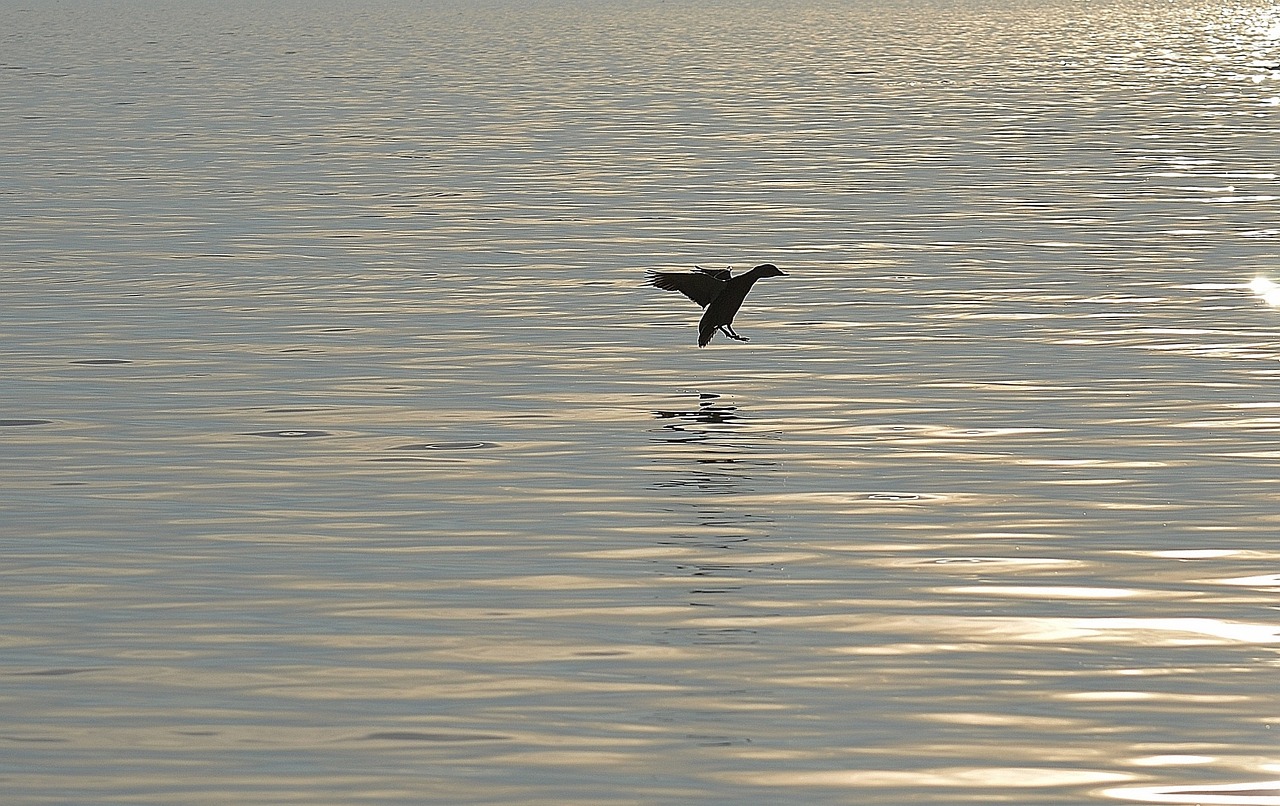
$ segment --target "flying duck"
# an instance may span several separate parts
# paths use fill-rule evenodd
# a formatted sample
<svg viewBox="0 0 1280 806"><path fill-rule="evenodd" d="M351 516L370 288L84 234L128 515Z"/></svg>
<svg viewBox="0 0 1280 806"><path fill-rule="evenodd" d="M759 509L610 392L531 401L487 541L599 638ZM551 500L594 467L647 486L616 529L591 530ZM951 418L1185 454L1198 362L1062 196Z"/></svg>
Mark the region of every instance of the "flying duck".
<svg viewBox="0 0 1280 806"><path fill-rule="evenodd" d="M646 284L664 290L677 291L706 309L699 324L699 347L706 346L718 330L730 338L744 342L749 340L736 333L731 326L733 319L755 282L762 278L788 275L772 264L763 264L737 276L731 276L730 270L711 270L698 267L696 272L684 273L649 271Z"/></svg>

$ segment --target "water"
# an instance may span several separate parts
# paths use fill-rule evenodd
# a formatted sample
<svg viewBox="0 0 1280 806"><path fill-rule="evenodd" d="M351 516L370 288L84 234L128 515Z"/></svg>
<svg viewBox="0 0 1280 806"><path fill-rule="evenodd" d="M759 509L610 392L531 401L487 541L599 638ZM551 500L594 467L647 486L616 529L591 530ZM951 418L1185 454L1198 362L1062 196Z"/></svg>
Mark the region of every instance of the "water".
<svg viewBox="0 0 1280 806"><path fill-rule="evenodd" d="M1280 13L1263 3L665 2L564 1L437 4L6 4L0 14L4 377L0 409L4 723L0 764L9 803L548 803L1280 803L1276 730L1280 316L1248 284L1276 266ZM759 283L734 325L752 341L695 348L697 306L641 284L644 271L768 262L791 274Z"/></svg>

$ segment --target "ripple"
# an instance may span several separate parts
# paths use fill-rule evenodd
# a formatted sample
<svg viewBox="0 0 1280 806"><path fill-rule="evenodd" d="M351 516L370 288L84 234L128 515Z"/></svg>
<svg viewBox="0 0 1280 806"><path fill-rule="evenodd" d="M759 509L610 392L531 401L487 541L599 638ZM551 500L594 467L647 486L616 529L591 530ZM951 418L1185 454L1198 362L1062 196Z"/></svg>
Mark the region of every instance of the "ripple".
<svg viewBox="0 0 1280 806"><path fill-rule="evenodd" d="M332 435L330 432L317 430L280 430L278 431L272 431L250 432L243 434L250 436L285 438L312 438Z"/></svg>
<svg viewBox="0 0 1280 806"><path fill-rule="evenodd" d="M935 589L940 592L959 594L973 594L997 596L1072 599L1110 599L1130 597L1140 595L1138 591L1129 589L1076 586L1007 586L985 585L983 586L953 586Z"/></svg>
<svg viewBox="0 0 1280 806"><path fill-rule="evenodd" d="M903 770L809 770L789 772L755 772L744 774L745 779L759 785L781 787L786 786L860 788L910 787L952 787L1023 788L1080 786L1088 784L1109 783L1130 780L1133 776L1101 770L1070 769L1066 768L1000 767L958 768Z"/></svg>
<svg viewBox="0 0 1280 806"><path fill-rule="evenodd" d="M299 408L279 408L265 410L269 414L311 414L329 410L321 407L301 407Z"/></svg>
<svg viewBox="0 0 1280 806"><path fill-rule="evenodd" d="M451 451L485 449L498 447L497 443L477 441L473 442L460 442L417 443L399 446L390 449L393 450L416 451Z"/></svg>
<svg viewBox="0 0 1280 806"><path fill-rule="evenodd" d="M48 424L53 421L40 419L0 419L0 427L28 426Z"/></svg>
<svg viewBox="0 0 1280 806"><path fill-rule="evenodd" d="M2 735L0 738L6 741L24 743L64 743L68 741L67 739L48 737L20 736L14 735Z"/></svg>
<svg viewBox="0 0 1280 806"><path fill-rule="evenodd" d="M1171 787L1119 787L1106 790L1103 794L1120 799L1150 803L1185 804L1219 804L1237 806L1280 806L1280 781L1265 781L1261 782L1215 785L1177 786Z"/></svg>
<svg viewBox="0 0 1280 806"><path fill-rule="evenodd" d="M133 362L125 359L80 359L68 362L72 364L99 366L129 364Z"/></svg>
<svg viewBox="0 0 1280 806"><path fill-rule="evenodd" d="M436 732L387 731L368 734L361 739L369 741L408 741L442 743L491 741L504 741L511 740L510 736L494 734L479 734Z"/></svg>

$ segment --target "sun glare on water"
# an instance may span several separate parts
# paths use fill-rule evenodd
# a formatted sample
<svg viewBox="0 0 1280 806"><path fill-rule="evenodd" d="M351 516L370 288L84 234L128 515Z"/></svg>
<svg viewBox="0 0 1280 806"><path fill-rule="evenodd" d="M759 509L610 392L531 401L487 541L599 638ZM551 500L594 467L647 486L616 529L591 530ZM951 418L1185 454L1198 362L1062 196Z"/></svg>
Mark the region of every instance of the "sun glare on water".
<svg viewBox="0 0 1280 806"><path fill-rule="evenodd" d="M1249 283L1249 288L1256 294L1261 297L1266 304L1273 306L1280 306L1280 285L1264 277L1257 277Z"/></svg>

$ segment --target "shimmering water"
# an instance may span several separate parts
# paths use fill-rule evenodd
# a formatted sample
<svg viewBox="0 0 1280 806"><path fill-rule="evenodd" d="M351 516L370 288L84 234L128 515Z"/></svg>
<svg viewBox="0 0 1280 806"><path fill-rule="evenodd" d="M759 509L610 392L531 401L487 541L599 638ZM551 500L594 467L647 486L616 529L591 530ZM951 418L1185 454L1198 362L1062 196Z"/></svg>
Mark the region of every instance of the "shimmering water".
<svg viewBox="0 0 1280 806"><path fill-rule="evenodd" d="M0 770L8 803L602 804L1279 803L1280 319L1253 278L1278 275L1280 12L1264 3L723 2L568 0L440 4L6 3L0 11L0 267L3 688ZM770 262L792 275L758 284L734 325L752 341L695 348L697 306L640 284L646 271Z"/></svg>

